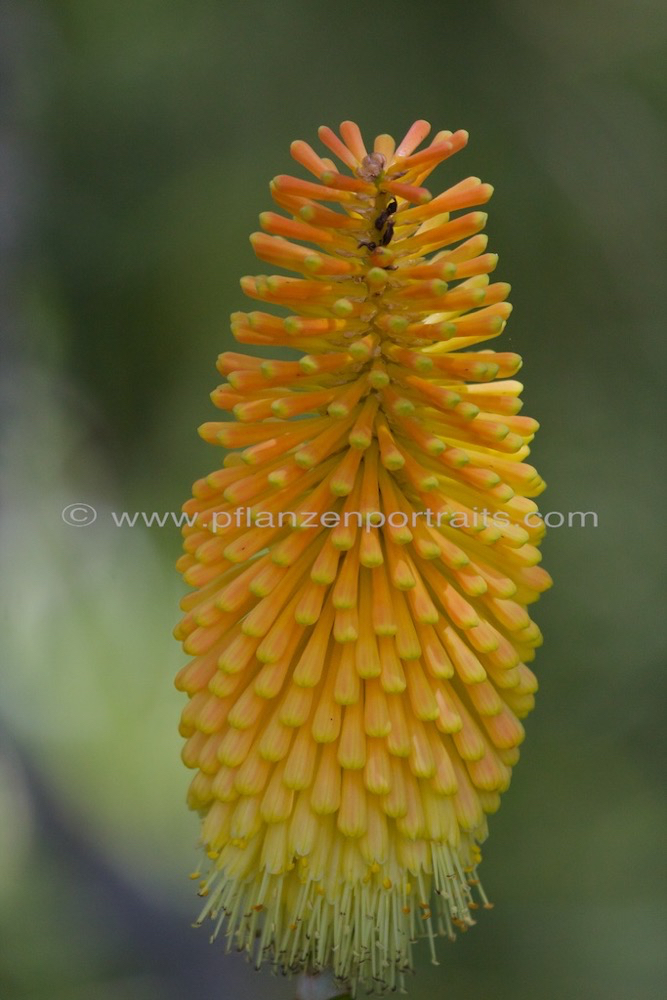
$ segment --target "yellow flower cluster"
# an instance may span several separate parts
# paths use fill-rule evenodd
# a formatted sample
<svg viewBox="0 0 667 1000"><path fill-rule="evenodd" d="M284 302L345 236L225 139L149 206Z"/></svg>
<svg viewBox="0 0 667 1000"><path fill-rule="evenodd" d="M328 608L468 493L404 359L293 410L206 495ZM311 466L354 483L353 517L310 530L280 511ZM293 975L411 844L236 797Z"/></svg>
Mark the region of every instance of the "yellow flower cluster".
<svg viewBox="0 0 667 1000"><path fill-rule="evenodd" d="M466 144L467 133L442 131L418 152L431 127L417 120L400 143L380 134L369 152L356 125L348 120L337 134L324 126L319 138L343 167L298 140L291 154L316 180L280 175L270 185L280 213L265 212L251 242L260 260L297 274L248 277L241 281L246 295L269 305L271 311L238 312L231 317L234 336L243 344L298 349L293 361L226 352L217 361L225 382L212 393L213 403L236 418L202 425L203 438L228 450L221 467L195 484L180 570L194 591L181 602L185 615L175 633L192 659L179 673L176 686L190 697L182 715L183 759L195 772L188 803L203 816L202 840L209 862L199 889L205 901L200 920L210 916L229 944L285 971L331 969L342 982L394 989L412 965L411 944L421 934L433 938L470 925L478 904L488 905L476 875L489 814L497 810L525 733L519 720L532 708L537 681L527 665L542 637L525 609L550 583L536 547L543 531L534 500L545 484L525 459L538 424L520 411L519 355L481 347L502 332L510 312L507 283L489 281L498 259L486 250L484 205L493 189L472 176L434 197L421 185L431 170Z"/></svg>

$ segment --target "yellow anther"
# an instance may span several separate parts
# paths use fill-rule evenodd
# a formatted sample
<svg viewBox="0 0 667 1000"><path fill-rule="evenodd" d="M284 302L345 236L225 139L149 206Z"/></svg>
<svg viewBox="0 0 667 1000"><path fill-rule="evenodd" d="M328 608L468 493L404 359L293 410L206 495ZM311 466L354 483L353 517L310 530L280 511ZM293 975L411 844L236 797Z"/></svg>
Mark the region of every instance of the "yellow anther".
<svg viewBox="0 0 667 1000"><path fill-rule="evenodd" d="M383 880L383 887L388 890L392 888L392 881L388 877Z"/></svg>

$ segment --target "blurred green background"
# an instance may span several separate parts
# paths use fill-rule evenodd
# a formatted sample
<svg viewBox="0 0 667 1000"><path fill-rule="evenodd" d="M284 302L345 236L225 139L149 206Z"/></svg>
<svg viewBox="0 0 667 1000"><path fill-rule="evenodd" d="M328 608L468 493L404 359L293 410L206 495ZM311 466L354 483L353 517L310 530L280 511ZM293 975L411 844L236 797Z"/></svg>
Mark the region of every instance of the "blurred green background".
<svg viewBox="0 0 667 1000"><path fill-rule="evenodd" d="M0 314L3 332L3 632L8 638L0 684L0 1000L159 1000L292 997L293 987L209 946L207 932L189 929L198 906L188 877L198 828L182 802L189 776L180 763L176 724L181 702L171 680L183 657L170 635L182 586L172 567L181 545L176 528L115 528L110 511L178 511L194 479L213 468L218 458L194 430L213 413L207 394L217 383L215 356L230 345L227 314L244 305L237 279L257 269L247 238L269 203L268 180L293 166L288 150L292 138L314 140L317 126L352 118L371 136L386 131L400 137L415 117L472 133L469 148L433 177L434 191L472 173L496 185L488 230L516 306L503 345L524 355L525 411L543 423L532 456L549 483L542 511L597 511L598 527L553 529L543 551L557 584L536 610L547 641L536 662L542 689L512 789L491 824L483 877L497 908L453 946L443 943L437 970L424 960L409 995L504 1000L651 1000L665 994L664 828L665 690L663 543L664 288L667 20L663 0L612 0L338 3L187 0L3 0L0 40ZM98 508L97 522L81 529L64 525L60 509L80 500Z"/></svg>

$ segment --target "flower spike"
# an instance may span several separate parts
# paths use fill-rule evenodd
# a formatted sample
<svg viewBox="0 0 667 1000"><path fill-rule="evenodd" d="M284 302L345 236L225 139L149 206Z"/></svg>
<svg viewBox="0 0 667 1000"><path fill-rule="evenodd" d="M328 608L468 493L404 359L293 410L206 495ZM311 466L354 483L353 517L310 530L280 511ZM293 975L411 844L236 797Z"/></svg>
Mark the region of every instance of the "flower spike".
<svg viewBox="0 0 667 1000"><path fill-rule="evenodd" d="M199 428L204 440L228 449L220 467L194 484L179 569L194 591L182 600L183 618L175 631L190 658L175 683L189 697L181 718L184 763L195 771L187 803L201 814L205 875L196 874L203 903L199 924L209 917L228 947L288 973L329 969L349 991L399 989L412 966L412 941L427 935L435 962L435 939L472 926L477 908L490 906L477 876L488 819L508 787L538 683L529 666L542 636L526 610L551 583L538 561L543 526L535 501L545 484L526 458L538 424L520 413L519 355L486 346L501 335L511 312L508 284L490 279L498 261L482 232L493 187L470 176L433 198L424 182L433 169L467 144L468 133L441 131L420 151L431 125L420 119L399 143L384 133L367 146L353 121L318 134L334 161L298 139L290 152L310 178L279 174L270 184L277 211L263 212L251 243L260 260L291 273L242 278L244 294L266 306L232 315L232 330L239 343L298 350L299 359L263 358L227 350L217 361L224 382L211 395L224 417Z"/></svg>

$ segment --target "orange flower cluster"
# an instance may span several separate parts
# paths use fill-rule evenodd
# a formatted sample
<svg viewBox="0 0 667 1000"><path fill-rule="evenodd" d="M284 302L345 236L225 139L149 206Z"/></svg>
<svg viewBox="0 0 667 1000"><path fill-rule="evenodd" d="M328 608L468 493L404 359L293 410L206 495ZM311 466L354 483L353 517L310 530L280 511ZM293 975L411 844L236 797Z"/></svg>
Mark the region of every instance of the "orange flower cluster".
<svg viewBox="0 0 667 1000"><path fill-rule="evenodd" d="M526 459L537 424L520 413L519 355L481 347L502 332L511 310L506 283L489 281L498 259L486 250L484 205L493 189L472 176L433 198L422 182L435 167L466 145L467 133L442 131L419 152L430 126L417 120L400 143L380 134L369 152L355 123L320 129L320 139L343 167L298 140L291 154L316 180L279 175L270 187L282 213L265 212L251 241L260 260L298 275L249 276L241 281L245 294L272 309L233 314L233 335L244 344L298 349L301 357L272 359L226 352L217 361L225 382L211 394L215 405L235 418L202 425L203 439L228 449L222 467L195 484L180 571L195 591L185 598L177 636L192 659L179 673L176 686L190 697L182 716L185 764L196 770L188 803L203 816L202 841L210 864L201 881L204 910L232 947L271 961L283 971L330 968L351 987L396 988L412 965L411 944L422 933L433 939L472 924L477 899L488 906L476 874L487 824L510 780L524 732L519 720L532 709L537 681L527 665L542 637L526 609L550 583L536 548L543 530L534 500L545 484Z"/></svg>

